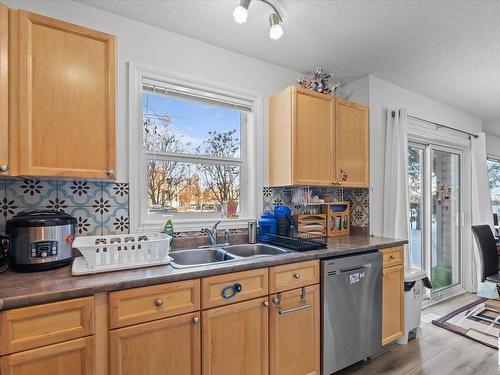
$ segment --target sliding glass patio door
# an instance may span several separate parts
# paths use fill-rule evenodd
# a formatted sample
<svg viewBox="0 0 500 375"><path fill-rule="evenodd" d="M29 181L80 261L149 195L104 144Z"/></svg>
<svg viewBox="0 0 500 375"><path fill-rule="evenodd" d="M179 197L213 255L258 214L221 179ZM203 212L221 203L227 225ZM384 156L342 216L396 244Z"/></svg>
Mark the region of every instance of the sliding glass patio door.
<svg viewBox="0 0 500 375"><path fill-rule="evenodd" d="M452 292L455 287L461 285L461 262L462 236L461 213L462 195L461 191L462 179L462 154L461 150L429 144L410 143L408 164L409 168L410 245L412 266L421 268L426 270L432 282L432 291L429 296L436 299Z"/></svg>

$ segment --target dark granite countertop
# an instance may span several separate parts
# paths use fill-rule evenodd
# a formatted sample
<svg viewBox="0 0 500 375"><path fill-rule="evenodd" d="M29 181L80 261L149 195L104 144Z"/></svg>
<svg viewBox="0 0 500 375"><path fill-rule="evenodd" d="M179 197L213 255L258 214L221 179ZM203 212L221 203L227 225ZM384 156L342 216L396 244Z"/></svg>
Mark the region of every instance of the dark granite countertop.
<svg viewBox="0 0 500 375"><path fill-rule="evenodd" d="M327 249L302 252L297 252L273 256L242 260L189 269L176 269L168 265L82 276L72 276L70 266L50 271L31 273L16 273L10 270L0 275L0 310L4 310L67 299L91 295L96 293L138 287L215 275L309 260L354 254L405 244L408 241L379 237L372 237L365 235L354 235L329 239Z"/></svg>

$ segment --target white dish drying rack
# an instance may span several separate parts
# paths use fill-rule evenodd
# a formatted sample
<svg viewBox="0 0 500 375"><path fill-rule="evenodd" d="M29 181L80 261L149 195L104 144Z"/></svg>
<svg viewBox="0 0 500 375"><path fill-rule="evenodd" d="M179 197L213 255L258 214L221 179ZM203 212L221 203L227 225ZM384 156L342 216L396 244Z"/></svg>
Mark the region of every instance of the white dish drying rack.
<svg viewBox="0 0 500 375"><path fill-rule="evenodd" d="M89 274L112 271L168 264L173 259L168 256L172 237L162 233L154 233L150 234L133 234L117 235L85 236L77 237L73 242L72 247L78 249L83 256L75 258L72 267L72 275L78 275Z"/></svg>

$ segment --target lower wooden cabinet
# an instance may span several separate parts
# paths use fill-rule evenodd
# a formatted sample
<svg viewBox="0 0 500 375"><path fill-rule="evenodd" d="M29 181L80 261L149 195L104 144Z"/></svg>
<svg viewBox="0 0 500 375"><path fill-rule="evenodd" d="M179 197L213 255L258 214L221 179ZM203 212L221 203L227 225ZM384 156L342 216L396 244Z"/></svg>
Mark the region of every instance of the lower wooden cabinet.
<svg viewBox="0 0 500 375"><path fill-rule="evenodd" d="M202 375L268 375L268 321L269 307L268 296L261 298L212 309L202 312Z"/></svg>
<svg viewBox="0 0 500 375"><path fill-rule="evenodd" d="M395 340L403 335L404 325L404 269L403 265L391 266L393 267L384 268L383 273L383 290L382 315L383 319L382 326L382 344L385 345Z"/></svg>
<svg viewBox="0 0 500 375"><path fill-rule="evenodd" d="M270 317L270 375L320 375L320 289L319 284L276 294L271 296Z"/></svg>
<svg viewBox="0 0 500 375"><path fill-rule="evenodd" d="M91 336L30 350L8 355L1 358L1 375L92 375L95 373L94 352L94 338Z"/></svg>
<svg viewBox="0 0 500 375"><path fill-rule="evenodd" d="M158 375L196 375L201 373L200 348L200 320L198 312L174 317L114 330L110 332L110 375L135 375L139 374Z"/></svg>

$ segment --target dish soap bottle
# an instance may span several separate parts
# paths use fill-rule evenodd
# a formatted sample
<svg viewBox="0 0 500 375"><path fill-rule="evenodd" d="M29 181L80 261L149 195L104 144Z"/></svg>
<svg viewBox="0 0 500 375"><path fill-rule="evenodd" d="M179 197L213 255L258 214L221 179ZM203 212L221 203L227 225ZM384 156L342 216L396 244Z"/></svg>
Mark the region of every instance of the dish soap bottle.
<svg viewBox="0 0 500 375"><path fill-rule="evenodd" d="M173 237L174 231L173 224L171 220L172 219L168 219L163 229L162 233L166 234L172 237Z"/></svg>

